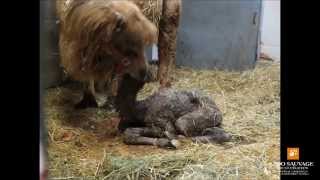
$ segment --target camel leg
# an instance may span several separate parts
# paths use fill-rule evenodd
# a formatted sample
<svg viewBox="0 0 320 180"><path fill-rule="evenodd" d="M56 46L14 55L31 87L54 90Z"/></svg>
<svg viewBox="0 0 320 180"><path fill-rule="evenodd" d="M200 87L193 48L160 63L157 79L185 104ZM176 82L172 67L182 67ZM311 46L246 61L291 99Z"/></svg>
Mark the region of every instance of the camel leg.
<svg viewBox="0 0 320 180"><path fill-rule="evenodd" d="M91 88L92 88L90 83L89 82L89 87L85 87L85 89L83 93L83 97L81 101L75 105L75 108L78 109L83 109L91 107L96 107L94 108L98 107L98 105L94 96L93 92Z"/></svg>
<svg viewBox="0 0 320 180"><path fill-rule="evenodd" d="M89 87L90 91L93 95L94 96L96 101L98 105L98 107L102 107L107 104L108 97L107 92L106 94L105 89L104 87L106 83L105 81L100 81L96 82L93 80L91 80L90 83ZM96 86L97 88L97 89L95 88Z"/></svg>
<svg viewBox="0 0 320 180"><path fill-rule="evenodd" d="M163 0L163 7L162 16L159 25L159 38L158 45L159 63L158 78L160 82L161 87L167 87L171 86L170 81L170 76L172 67L175 63L176 54L177 34L178 29L179 25L181 10L181 0Z"/></svg>

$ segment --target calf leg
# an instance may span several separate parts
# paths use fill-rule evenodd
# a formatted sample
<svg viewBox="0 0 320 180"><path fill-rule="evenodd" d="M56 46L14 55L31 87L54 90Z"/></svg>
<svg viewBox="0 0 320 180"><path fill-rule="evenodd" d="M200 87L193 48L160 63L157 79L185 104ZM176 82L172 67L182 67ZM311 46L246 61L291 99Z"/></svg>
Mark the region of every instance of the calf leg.
<svg viewBox="0 0 320 180"><path fill-rule="evenodd" d="M142 136L144 129L145 128L127 128L124 132L124 143L132 145L156 145L157 141L157 138L153 138L147 137Z"/></svg>
<svg viewBox="0 0 320 180"><path fill-rule="evenodd" d="M231 140L231 135L229 135L226 131L221 128L217 127L210 127L212 128L207 128L203 131L202 136L196 136L191 139L196 142L207 143L215 143L213 142L221 143L226 142Z"/></svg>
<svg viewBox="0 0 320 180"><path fill-rule="evenodd" d="M167 138L172 140L177 138L176 134L176 130L172 122L170 120L166 125L164 134Z"/></svg>
<svg viewBox="0 0 320 180"><path fill-rule="evenodd" d="M171 148L176 148L178 143L174 140L170 140L166 138L161 138L147 137L144 135L151 135L155 133L156 132L152 132L153 130L149 128L127 128L124 133L124 143L132 145L151 145L166 148L164 147Z"/></svg>
<svg viewBox="0 0 320 180"><path fill-rule="evenodd" d="M161 135L171 140L176 139L176 130L174 124L170 121L167 120L169 119L173 119L175 118L172 112L166 112L166 118L160 117L156 114L147 114L147 115L144 120L149 128L151 126L154 128L159 128L161 132L159 133L163 134ZM153 125L150 125L151 124Z"/></svg>
<svg viewBox="0 0 320 180"><path fill-rule="evenodd" d="M220 112L215 109L211 108L199 108L182 116L176 120L175 125L176 128L179 133L189 137L201 135L206 128L214 127L219 124L217 122L221 123L222 119L222 114L221 116Z"/></svg>

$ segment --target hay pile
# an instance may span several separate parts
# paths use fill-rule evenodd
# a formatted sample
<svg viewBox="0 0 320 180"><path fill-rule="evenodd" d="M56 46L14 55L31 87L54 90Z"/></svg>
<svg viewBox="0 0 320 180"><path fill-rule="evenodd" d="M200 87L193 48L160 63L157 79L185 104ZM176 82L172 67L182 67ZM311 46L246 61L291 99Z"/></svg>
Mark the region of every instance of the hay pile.
<svg viewBox="0 0 320 180"><path fill-rule="evenodd" d="M112 109L90 109L74 111L71 106L80 99L79 88L73 85L55 88L47 91L45 103L49 137L49 175L51 179L161 179L265 179L279 179L280 143L280 67L278 63L260 61L254 70L242 72L202 71L185 68L177 68L174 72L173 87L179 89L188 89L197 88L209 94L217 103L224 115L223 127L233 135L233 140L223 145L212 145L196 144L186 140L182 143L182 147L176 151L160 149L148 146L129 146L122 143L122 136L116 136L115 128L118 120L117 115ZM149 83L139 95L140 100L156 91L158 87L158 83Z"/></svg>

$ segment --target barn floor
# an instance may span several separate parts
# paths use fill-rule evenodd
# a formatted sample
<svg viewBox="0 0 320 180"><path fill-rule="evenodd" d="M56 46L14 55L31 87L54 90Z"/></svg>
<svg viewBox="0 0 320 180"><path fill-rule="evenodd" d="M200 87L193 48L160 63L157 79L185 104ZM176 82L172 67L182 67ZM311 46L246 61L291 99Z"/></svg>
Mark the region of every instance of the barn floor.
<svg viewBox="0 0 320 180"><path fill-rule="evenodd" d="M71 106L80 99L79 87L69 85L48 89L45 96L45 111L48 131L49 179L159 179L214 179L214 177L218 179L279 179L280 168L279 164L280 158L280 64L267 61L259 61L257 67L253 70L240 73L236 72L210 71L200 71L183 68L177 68L174 72L173 88L186 89L197 88L211 95L224 114L224 128L233 135L233 141L222 145L216 144L209 145L192 143L189 139L182 142L182 147L177 150L167 150L149 146L130 146L122 143L122 137L115 131L118 120L117 115L112 109L94 108L83 110L74 110ZM143 91L139 94L139 98L143 98L151 94L158 89L158 83L151 83L146 85Z"/></svg>

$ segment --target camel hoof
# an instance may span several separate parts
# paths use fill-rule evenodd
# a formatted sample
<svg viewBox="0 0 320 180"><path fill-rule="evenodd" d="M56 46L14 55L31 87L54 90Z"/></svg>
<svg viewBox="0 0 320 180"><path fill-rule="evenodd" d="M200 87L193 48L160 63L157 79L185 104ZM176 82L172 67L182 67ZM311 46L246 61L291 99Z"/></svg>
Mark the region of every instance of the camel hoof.
<svg viewBox="0 0 320 180"><path fill-rule="evenodd" d="M75 109L79 109L94 108L98 108L98 103L97 105L96 101L86 101L82 100L74 106Z"/></svg>
<svg viewBox="0 0 320 180"><path fill-rule="evenodd" d="M98 103L96 101L95 97L89 93L85 92L81 101L75 105L75 109L83 109L93 107L91 108L96 108L98 107Z"/></svg>

